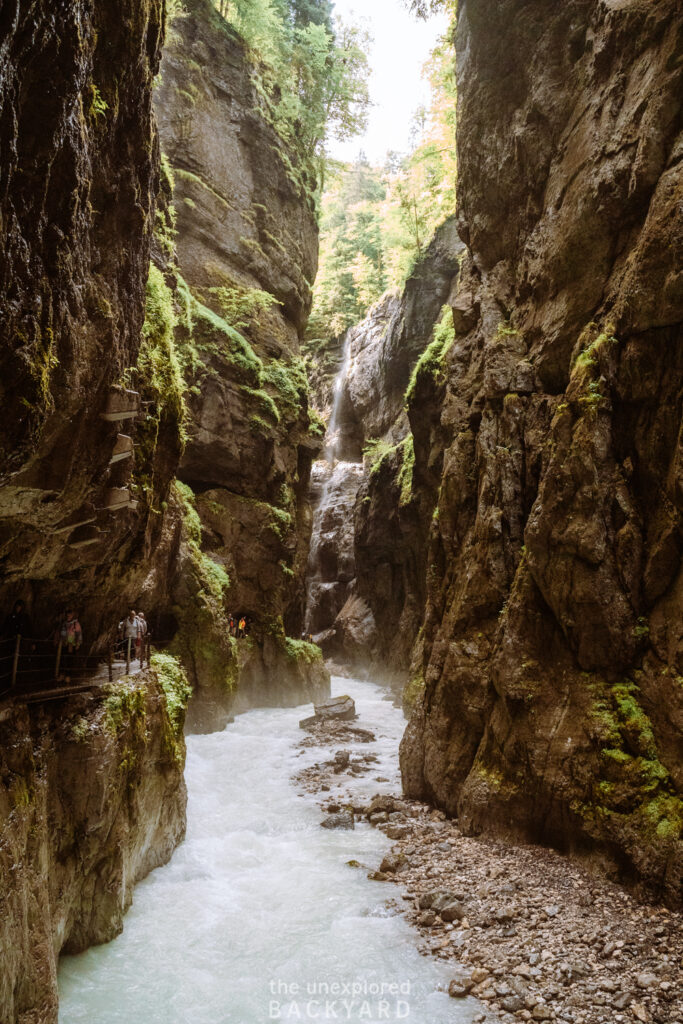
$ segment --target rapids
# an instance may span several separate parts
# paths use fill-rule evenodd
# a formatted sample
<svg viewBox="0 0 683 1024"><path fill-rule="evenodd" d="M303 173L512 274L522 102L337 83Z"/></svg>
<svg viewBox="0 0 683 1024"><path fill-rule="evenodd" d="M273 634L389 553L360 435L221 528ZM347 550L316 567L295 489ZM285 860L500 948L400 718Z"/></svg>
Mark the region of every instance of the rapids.
<svg viewBox="0 0 683 1024"><path fill-rule="evenodd" d="M480 1007L472 1000L454 1001L443 991L451 975L447 968L417 953L417 934L396 909L401 903L399 888L366 879L391 844L381 831L359 822L354 831L328 831L319 827L323 815L313 796L301 793L291 778L301 768L332 755L335 747L300 750L296 745L305 734L297 727L307 708L253 710L240 716L222 732L189 737L186 776L189 796L187 837L167 866L158 869L139 885L122 934L110 943L60 961L60 1024L264 1024L269 1021L360 1021L407 1020L413 1024L469 1022ZM350 782L359 800L376 792L399 792L397 749L404 723L402 714L378 685L335 677L332 693L350 693L356 701L360 724L376 733L376 742L361 747L380 758L369 774ZM346 865L352 858L364 864L361 869Z"/></svg>

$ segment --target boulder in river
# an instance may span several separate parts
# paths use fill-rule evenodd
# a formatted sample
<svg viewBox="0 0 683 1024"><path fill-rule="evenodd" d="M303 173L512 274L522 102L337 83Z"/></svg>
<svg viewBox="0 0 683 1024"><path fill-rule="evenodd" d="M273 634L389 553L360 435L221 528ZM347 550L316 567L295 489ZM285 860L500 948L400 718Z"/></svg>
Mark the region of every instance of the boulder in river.
<svg viewBox="0 0 683 1024"><path fill-rule="evenodd" d="M348 694L329 698L314 706L315 714L299 722L300 728L307 728L311 726L329 721L346 721L356 719L355 702Z"/></svg>
<svg viewBox="0 0 683 1024"><path fill-rule="evenodd" d="M345 810L328 815L320 824L324 828L333 830L340 829L353 829L355 828L353 811L349 810Z"/></svg>

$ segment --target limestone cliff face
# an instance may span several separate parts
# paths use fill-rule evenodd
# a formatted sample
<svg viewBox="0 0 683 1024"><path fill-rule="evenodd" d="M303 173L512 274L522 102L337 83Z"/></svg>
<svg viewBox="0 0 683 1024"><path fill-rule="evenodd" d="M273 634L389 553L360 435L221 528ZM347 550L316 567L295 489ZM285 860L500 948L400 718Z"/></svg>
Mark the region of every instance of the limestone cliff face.
<svg viewBox="0 0 683 1024"><path fill-rule="evenodd" d="M175 242L181 285L189 297L192 357L187 368L189 418L188 439L178 476L192 488L202 528L202 550L229 573L226 609L253 620L250 656L233 654L233 677L212 669L196 643L186 661L200 695L214 709L233 707L235 683L245 699L278 703L321 696L328 683L321 663L308 664L312 650L299 660L284 635L299 637L303 624L305 570L311 525L308 491L311 462L320 448L320 432L309 416L307 383L299 355L300 336L311 308L311 284L317 269L318 236L313 203L307 192L306 168L285 147L268 121L267 110L254 85L245 46L207 0L191 0L169 34L156 101L162 145L174 169ZM177 605L187 604L186 574L180 570ZM210 645L221 642L214 632Z"/></svg>
<svg viewBox="0 0 683 1024"><path fill-rule="evenodd" d="M186 794L182 771L184 760L182 720L171 721L165 696L152 672L128 682L115 683L107 693L3 711L0 729L0 888L3 910L0 916L0 1019L4 1022L57 1024L56 965L60 952L80 952L93 944L108 941L121 931L135 884L150 871L166 861L184 835Z"/></svg>
<svg viewBox="0 0 683 1024"><path fill-rule="evenodd" d="M406 396L413 373L416 392L423 398L425 374L419 368L458 273L459 259L464 249L452 217L441 226L400 294L386 296L370 312L363 322L349 330L346 341L348 368L341 385L336 446L342 459L361 460L365 443L379 441L376 451L366 458L361 475L336 469L332 479L340 500L331 501L324 514L323 539L313 571L322 577L322 586L311 590L310 626L316 633L323 632L323 648L335 657L405 675L424 610L426 541L438 484L438 469L427 467L427 458L415 463L413 443L423 444L423 436L430 433L430 413L424 400L419 416L406 415ZM334 551L348 549L354 553L339 564ZM353 543L344 542L345 533L353 529Z"/></svg>
<svg viewBox="0 0 683 1024"><path fill-rule="evenodd" d="M79 611L88 645L104 640L120 607L142 591L151 552L164 542L165 518L158 513L180 450L171 433L164 438L165 458L158 462L155 450L146 456L154 487L131 495L139 503L112 513L105 509L107 489L129 485L133 459L109 465L119 427L101 420L112 384L119 383L138 356L158 177L158 147L152 112L152 80L158 70L162 38L162 0L108 4L28 5L8 0L0 16L0 320L3 343L0 353L0 511L1 605L23 596L39 636L48 634L55 613L72 600ZM84 536L68 524L87 519L92 545L73 547ZM108 575L113 564L120 565L114 582Z"/></svg>
<svg viewBox="0 0 683 1024"><path fill-rule="evenodd" d="M343 385L339 417L342 427L341 457L361 458L363 444L370 439L402 440L409 428L404 410L406 392L413 368L429 343L434 325L448 296L458 265L458 257L465 248L457 233L455 217L441 224L400 294L387 294L369 313L365 321L349 330L348 340L350 363Z"/></svg>
<svg viewBox="0 0 683 1024"><path fill-rule="evenodd" d="M427 472L446 447L427 557L427 608L413 666L413 689L424 689L402 743L404 787L456 813L469 830L488 828L577 850L597 850L625 876L645 879L672 900L680 900L683 871L681 734L683 727L682 510L683 279L680 268L683 137L681 133L683 18L676 2L568 3L462 0L457 26L459 229L468 252L452 303L457 336L438 369L447 382L443 402L424 406L416 394L410 420L425 409L430 427L416 447L416 473Z"/></svg>

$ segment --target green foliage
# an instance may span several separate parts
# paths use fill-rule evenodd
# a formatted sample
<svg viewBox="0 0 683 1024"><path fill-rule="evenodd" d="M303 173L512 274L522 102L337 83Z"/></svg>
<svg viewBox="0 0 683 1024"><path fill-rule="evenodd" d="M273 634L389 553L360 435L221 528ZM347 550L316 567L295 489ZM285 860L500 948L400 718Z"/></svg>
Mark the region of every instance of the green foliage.
<svg viewBox="0 0 683 1024"><path fill-rule="evenodd" d="M103 690L107 695L104 701L104 720L105 728L115 737L123 727L133 726L138 737L143 737L145 733L146 709L145 695L144 691L140 686L132 685L125 679L112 684L105 684Z"/></svg>
<svg viewBox="0 0 683 1024"><path fill-rule="evenodd" d="M328 138L347 139L365 128L369 103L367 82L369 70L366 54L369 44L367 34L359 27L332 20L332 4L327 0L214 0L217 11L245 40L252 56L254 85L262 103L262 112L272 123L280 135L300 157L299 163L317 160L321 170L325 143ZM291 165L291 175L302 183L297 167Z"/></svg>
<svg viewBox="0 0 683 1024"><path fill-rule="evenodd" d="M203 596L217 605L222 606L230 586L230 578L223 565L213 559L206 553L201 550L202 532L201 520L195 506L195 497L191 488L177 479L174 486L182 508L184 526L191 558L194 562Z"/></svg>
<svg viewBox="0 0 683 1024"><path fill-rule="evenodd" d="M71 733L76 742L81 743L86 741L90 734L90 729L88 721L84 716L80 715L71 725Z"/></svg>
<svg viewBox="0 0 683 1024"><path fill-rule="evenodd" d="M276 298L268 292L254 288L248 288L232 283L231 284L208 289L210 295L214 297L220 309L224 319L234 328L239 329L247 327L253 322L259 322L260 314L268 311L274 304L280 304Z"/></svg>
<svg viewBox="0 0 683 1024"><path fill-rule="evenodd" d="M181 481L176 479L174 485L181 502L185 530L190 541L198 546L201 542L202 534L201 520L194 504L194 493L190 487Z"/></svg>
<svg viewBox="0 0 683 1024"><path fill-rule="evenodd" d="M165 696L168 715L175 736L179 736L183 728L186 709L192 690L186 674L178 658L169 653L155 652L151 658L151 666L156 673Z"/></svg>
<svg viewBox="0 0 683 1024"><path fill-rule="evenodd" d="M382 438L369 438L363 448L363 456L369 466L371 475L376 473L385 457L396 450L396 446Z"/></svg>
<svg viewBox="0 0 683 1024"><path fill-rule="evenodd" d="M413 475L415 462L415 457L413 437L411 433L402 443L401 447L402 453L402 462L398 477L398 482L400 490L399 506L405 506L410 503L412 496Z"/></svg>
<svg viewBox="0 0 683 1024"><path fill-rule="evenodd" d="M108 105L102 97L98 87L95 83L91 83L90 88L91 99L89 113L92 119L96 120L101 117L104 117L108 109Z"/></svg>
<svg viewBox="0 0 683 1024"><path fill-rule="evenodd" d="M137 371L161 409L181 426L183 421L185 410L183 397L185 384L174 346L174 330L177 323L172 293L159 269L151 263L147 282L145 319L142 331L143 343L138 357Z"/></svg>
<svg viewBox="0 0 683 1024"><path fill-rule="evenodd" d="M308 384L303 363L300 359L292 359L291 361L273 360L263 366L261 374L262 386L267 389L274 398L277 406L288 420L295 420L299 417L301 410L307 408L308 398Z"/></svg>
<svg viewBox="0 0 683 1024"><path fill-rule="evenodd" d="M309 340L340 336L348 327L363 319L369 308L388 290L401 287L415 268L437 226L455 211L456 158L455 143L456 94L452 43L446 35L435 48L426 69L433 92L430 109L418 112L413 128L414 146L410 155L390 154L384 167L372 167L362 155L353 165L328 164L328 184L321 203L321 241L319 274L314 289L314 303L308 331Z"/></svg>
<svg viewBox="0 0 683 1024"><path fill-rule="evenodd" d="M437 386L444 383L443 360L454 339L455 335L451 309L447 305L442 308L441 318L435 326L433 334L433 340L422 354L413 369L405 397L407 406L414 400L417 387L420 382L430 380Z"/></svg>
<svg viewBox="0 0 683 1024"><path fill-rule="evenodd" d="M310 665L318 662L322 663L323 657L321 649L317 645L289 637L285 637L285 650L288 657L294 661L303 662Z"/></svg>
<svg viewBox="0 0 683 1024"><path fill-rule="evenodd" d="M204 305L192 296L191 305L192 335L195 346L207 353L216 352L230 364L235 378L237 382L253 388L259 388L261 379L262 362L246 338L223 318Z"/></svg>

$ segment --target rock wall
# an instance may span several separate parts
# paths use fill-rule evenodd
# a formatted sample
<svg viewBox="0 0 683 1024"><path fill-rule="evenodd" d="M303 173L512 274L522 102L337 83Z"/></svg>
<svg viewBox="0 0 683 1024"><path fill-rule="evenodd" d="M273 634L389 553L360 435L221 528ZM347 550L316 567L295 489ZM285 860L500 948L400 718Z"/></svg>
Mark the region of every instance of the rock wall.
<svg viewBox="0 0 683 1024"><path fill-rule="evenodd" d="M140 425L128 420L125 427L101 420L112 384L121 383L138 356L158 180L158 146L152 111L152 80L158 72L163 30L161 0L94 5L75 1L57 10L44 2L29 6L9 0L0 17L0 323L3 343L0 353L0 398L4 412L0 432L0 602L4 615L17 596L25 599L37 636L47 636L57 614L73 601L80 614L88 647L102 646L126 604L143 590L153 550L167 543L172 528L159 513L180 451L176 430L168 423L158 445L144 456L154 487L130 491L139 504L111 513L104 508L107 488L130 485L133 459L109 465L118 430L135 433ZM92 545L73 547L82 536L68 524L86 518Z"/></svg>
<svg viewBox="0 0 683 1024"><path fill-rule="evenodd" d="M586 853L625 878L644 880L671 901L680 901L683 870L683 758L683 634L681 624L683 300L680 203L683 18L676 2L569 3L461 0L457 26L459 231L468 248L458 286L451 299L457 338L434 370L435 394L421 444L415 444L417 474L443 463L427 554L427 607L413 665L412 695L422 694L401 746L405 792L428 798L458 817L467 831L489 829ZM416 394L410 420L420 416L420 397Z"/></svg>
<svg viewBox="0 0 683 1024"><path fill-rule="evenodd" d="M182 713L172 721L164 694L153 672L113 685L107 693L3 710L0 725L0 884L3 910L0 920L0 1019L4 1022L57 1024L57 958L61 952L77 953L94 944L111 940L122 928L124 915L131 903L134 885L151 870L164 863L184 836L186 794L183 772L185 751L182 735Z"/></svg>
<svg viewBox="0 0 683 1024"><path fill-rule="evenodd" d="M335 469L339 501L330 503L316 572L325 580L315 607L309 616L314 632L322 632L323 649L337 659L353 662L357 667L372 664L375 672L388 672L390 676L404 679L424 610L426 542L438 485L438 467L427 468L427 459L414 460L414 444L420 445L434 415L424 397L425 374L423 369L438 321L457 276L463 248L453 217L441 225L400 295L388 294L369 313L367 319L347 332L348 366L341 382L336 445L343 458L361 460L365 444L372 442L361 476L350 470L347 479ZM336 566L333 551L349 547L343 538L353 528L353 557ZM419 413L406 414L406 393L416 390L422 400Z"/></svg>
<svg viewBox="0 0 683 1024"><path fill-rule="evenodd" d="M178 345L192 350L185 362L189 415L188 438L178 475L194 492L193 504L201 522L201 551L229 575L224 610L251 619L251 646L246 652L226 649L224 624L192 625L185 631L184 656L206 714L195 703L189 718L206 726L232 710L238 689L241 702L296 702L324 695L329 680L313 649L296 650L284 637L299 637L303 626L305 572L311 526L308 492L311 464L321 445L321 431L309 414L307 383L299 353L300 338L311 306L311 284L317 269L318 236L312 195L315 178L296 153L288 153L269 122L267 105L255 87L245 46L207 0L188 0L185 14L174 21L165 51L156 102L162 145L173 170L178 285L190 325L178 324ZM175 597L179 622L192 597L187 588L188 572L181 567ZM167 270L162 253L158 265Z"/></svg>

